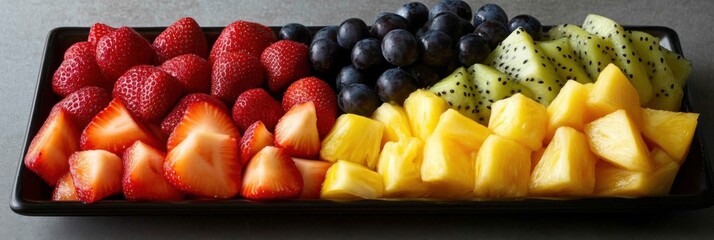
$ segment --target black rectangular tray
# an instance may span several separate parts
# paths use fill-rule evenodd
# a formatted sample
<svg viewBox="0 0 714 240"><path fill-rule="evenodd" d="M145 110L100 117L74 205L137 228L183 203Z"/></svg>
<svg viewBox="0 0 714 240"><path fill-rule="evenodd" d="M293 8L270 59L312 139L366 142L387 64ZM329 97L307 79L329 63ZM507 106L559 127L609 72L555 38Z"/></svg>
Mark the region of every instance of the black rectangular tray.
<svg viewBox="0 0 714 240"><path fill-rule="evenodd" d="M192 215L215 214L405 214L459 214L492 213L557 212L631 212L664 211L695 209L710 207L714 204L714 186L712 182L712 166L701 134L704 123L698 125L689 155L679 171L669 195L656 197L628 198L599 197L576 199L543 199L529 198L517 200L460 201L409 200L367 200L347 202L336 202L324 200L288 200L264 202L257 202L243 199L217 200L186 200L179 202L131 202L119 199L110 199L91 204L85 204L78 202L56 202L50 201L52 189L24 166L23 159L31 141L47 117L52 106L61 99L52 92L51 83L52 75L61 63L63 54L68 47L76 42L86 40L90 28L84 27L62 27L51 30L48 36L22 152L19 163L10 205L11 209L18 214L38 216L103 215ZM627 29L647 32L662 39L661 44L665 47L681 54L682 52L677 33L670 28L655 26L628 26ZM166 28L162 27L134 28L151 41ZM210 43L214 42L223 27L207 27L203 29ZM687 87L682 107L684 111L698 112L690 106L691 98ZM314 32L321 27L310 27Z"/></svg>

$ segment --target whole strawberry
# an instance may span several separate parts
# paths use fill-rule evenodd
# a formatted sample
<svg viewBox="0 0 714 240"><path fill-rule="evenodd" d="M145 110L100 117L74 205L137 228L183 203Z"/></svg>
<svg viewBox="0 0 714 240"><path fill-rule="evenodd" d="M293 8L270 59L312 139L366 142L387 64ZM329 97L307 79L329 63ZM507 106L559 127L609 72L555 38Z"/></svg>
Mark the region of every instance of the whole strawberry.
<svg viewBox="0 0 714 240"><path fill-rule="evenodd" d="M255 88L243 92L237 99L233 107L233 118L236 124L239 128L241 132L245 131L250 125L259 120L263 122L268 130L272 132L274 129L278 121L283 115L285 113L279 102L274 99L262 88Z"/></svg>
<svg viewBox="0 0 714 240"><path fill-rule="evenodd" d="M224 101L231 104L240 94L249 89L261 86L264 81L264 71L258 59L244 52L233 52L223 54L217 58L213 66L211 77L211 94L216 96Z"/></svg>
<svg viewBox="0 0 714 240"><path fill-rule="evenodd" d="M109 104L112 99L111 94L103 88L91 86L82 88L70 94L58 103L56 106L63 108L70 119L74 122L78 129L84 129L89 122L102 110Z"/></svg>
<svg viewBox="0 0 714 240"><path fill-rule="evenodd" d="M99 40L96 50L96 61L105 77L110 80L114 81L126 71L134 66L152 63L153 55L153 50L149 42L131 28L126 27L122 27L108 34Z"/></svg>
<svg viewBox="0 0 714 240"><path fill-rule="evenodd" d="M104 36L116 30L116 29L105 24L101 23L95 23L90 29L87 41L91 43L94 46L96 46L100 39Z"/></svg>
<svg viewBox="0 0 714 240"><path fill-rule="evenodd" d="M294 81L309 75L311 67L308 55L308 47L300 43L288 40L281 40L267 47L261 56L261 63L266 71L268 86L271 92L278 93L283 90Z"/></svg>
<svg viewBox="0 0 714 240"><path fill-rule="evenodd" d="M206 58L208 54L208 46L206 38L202 30L196 21L192 18L188 17L184 17L171 25L165 30L157 36L152 45L156 53L157 63L162 63L165 61L184 54L194 54L200 56L198 57Z"/></svg>
<svg viewBox="0 0 714 240"><path fill-rule="evenodd" d="M95 50L96 46L91 43L86 41L83 41L72 44L65 52L64 57L63 59L67 59L78 55L87 55L92 58L94 58L95 54Z"/></svg>
<svg viewBox="0 0 714 240"><path fill-rule="evenodd" d="M245 52L252 56L259 58L264 49L277 40L275 34L270 28L257 23L239 20L225 27L214 44L209 57L209 61L212 65L215 62L216 58L225 53L230 52Z"/></svg>
<svg viewBox="0 0 714 240"><path fill-rule="evenodd" d="M81 88L89 86L96 86L108 89L112 88L114 81L105 78L102 73L95 59L92 55L85 53L74 53L64 60L54 74L52 80L52 88L55 93L63 97Z"/></svg>
<svg viewBox="0 0 714 240"><path fill-rule="evenodd" d="M176 101L180 98L183 91L180 83L172 76L158 68L146 65L141 65L132 68L125 72L116 82L113 92L113 97L121 100L132 114L142 120L150 122L157 122L163 119Z"/></svg>
<svg viewBox="0 0 714 240"><path fill-rule="evenodd" d="M196 93L187 95L180 100L176 105L164 119L161 124L161 128L163 132L167 135L171 134L182 119L184 115L187 108L192 104L198 102L206 102L215 106L219 108L225 112L229 112L224 102L212 95L201 93Z"/></svg>
<svg viewBox="0 0 714 240"><path fill-rule="evenodd" d="M317 123L319 134L322 137L326 136L332 128L336 120L337 114L336 94L328 84L322 80L315 77L308 77L299 80L293 83L288 87L283 96L282 103L283 108L286 112L291 109L294 105L310 101L314 102L317 118Z"/></svg>
<svg viewBox="0 0 714 240"><path fill-rule="evenodd" d="M194 54L184 54L186 55L181 55L168 60L159 66L160 69L175 77L183 86L187 94L188 93L209 93L210 91L211 79L210 81L211 73L211 67L206 60Z"/></svg>

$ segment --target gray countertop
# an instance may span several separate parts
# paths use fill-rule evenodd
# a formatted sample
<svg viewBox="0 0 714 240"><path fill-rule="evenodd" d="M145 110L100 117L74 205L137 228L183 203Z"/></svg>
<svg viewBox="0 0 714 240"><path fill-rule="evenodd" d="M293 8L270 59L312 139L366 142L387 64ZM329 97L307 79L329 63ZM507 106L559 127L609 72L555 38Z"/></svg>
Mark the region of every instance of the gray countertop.
<svg viewBox="0 0 714 240"><path fill-rule="evenodd" d="M420 239L443 238L579 238L670 238L679 237L701 239L714 234L714 208L686 212L635 214L480 215L462 216L269 216L131 217L25 217L13 213L8 205L17 165L21 155L22 142L31 104L46 35L51 29L62 26L90 26L95 22L103 22L115 26L166 26L183 16L192 16L203 26L223 26L239 19L249 20L275 26L296 22L306 25L334 25L349 17L359 17L370 23L379 12L394 11L407 0L393 1L345 1L333 2L312 0L283 2L279 1L184 1L180 3L166 0L154 1L80 1L69 3L62 1L24 1L0 0L0 124L2 157L0 161L0 239L57 239L138 237L149 238L236 238L245 237L268 238L346 238L363 239L367 237ZM539 18L543 24L581 23L587 13L596 13L610 17L625 25L657 25L670 27L678 32L685 55L694 62L694 71L688 83L692 89L693 104L701 113L700 124L704 125L705 140L714 144L712 100L714 87L714 63L712 20L713 1L538 1L520 0L516 1L497 1L511 16L528 13ZM471 7L477 7L486 2L468 0ZM432 6L436 1L425 1L426 6Z"/></svg>

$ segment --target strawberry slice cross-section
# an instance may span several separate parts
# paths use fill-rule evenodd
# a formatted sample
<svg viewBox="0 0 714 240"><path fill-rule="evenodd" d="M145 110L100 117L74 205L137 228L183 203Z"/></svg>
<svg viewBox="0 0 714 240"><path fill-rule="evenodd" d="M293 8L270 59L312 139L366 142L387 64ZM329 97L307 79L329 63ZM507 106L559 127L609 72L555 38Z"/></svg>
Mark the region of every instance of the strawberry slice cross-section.
<svg viewBox="0 0 714 240"><path fill-rule="evenodd" d="M75 128L70 118L64 109L60 108L53 108L52 112L33 139L24 158L24 163L26 167L41 177L49 186L54 186L60 177L69 170L68 160L69 156L79 149L79 133Z"/></svg>
<svg viewBox="0 0 714 240"><path fill-rule="evenodd" d="M122 161L120 157L110 152L103 150L88 150L74 153L69 159L70 171L77 194L78 198L85 203L92 203L121 192L122 190Z"/></svg>
<svg viewBox="0 0 714 240"><path fill-rule="evenodd" d="M123 161L124 170L122 183L124 196L129 200L139 200L162 201L181 200L183 197L183 193L175 188L163 177L163 165L165 157L164 153L138 140L124 152Z"/></svg>
<svg viewBox="0 0 714 240"><path fill-rule="evenodd" d="M246 167L243 179L243 183L241 193L245 198L259 200L290 199L299 197L302 191L303 185L303 180L298 169L293 161L290 157L283 149L271 146L267 146L257 153L250 161Z"/></svg>
<svg viewBox="0 0 714 240"><path fill-rule="evenodd" d="M241 138L238 130L227 111L219 106L205 101L199 101L191 104L187 107L181 120L169 137L167 145L167 148L169 152L187 138L191 133L198 132L206 132L226 135L237 140Z"/></svg>

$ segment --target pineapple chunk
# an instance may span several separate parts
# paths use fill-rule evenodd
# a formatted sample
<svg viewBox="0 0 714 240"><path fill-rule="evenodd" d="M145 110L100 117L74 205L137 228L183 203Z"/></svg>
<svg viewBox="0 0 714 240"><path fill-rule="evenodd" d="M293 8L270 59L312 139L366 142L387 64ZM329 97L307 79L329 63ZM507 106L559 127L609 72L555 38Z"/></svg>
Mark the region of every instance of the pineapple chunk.
<svg viewBox="0 0 714 240"><path fill-rule="evenodd" d="M652 161L655 166L655 171L651 172L637 172L621 169L603 162L598 163L596 170L596 181L595 194L603 196L626 196L630 197L643 196L664 195L668 194L678 172L679 166L675 160L664 151L658 148L654 148L650 154Z"/></svg>
<svg viewBox="0 0 714 240"><path fill-rule="evenodd" d="M403 108L397 105L388 103L383 103L380 107L376 109L372 116L372 119L383 123L385 127L382 139L382 146L389 141L398 142L412 137L409 122L406 113Z"/></svg>
<svg viewBox="0 0 714 240"><path fill-rule="evenodd" d="M642 122L642 116L639 97L637 91L618 67L613 64L609 64L600 74L591 91L586 102L586 110L592 119L596 119L611 113L619 109L623 109L627 111L628 115L634 120L635 126L640 126Z"/></svg>
<svg viewBox="0 0 714 240"><path fill-rule="evenodd" d="M320 156L322 159L334 162L338 160L345 160L357 163L367 167L370 169L374 169L378 160L382 137L384 130L384 126L381 122L357 115L353 114L342 114L336 121L335 125L322 142Z"/></svg>
<svg viewBox="0 0 714 240"><path fill-rule="evenodd" d="M514 141L495 135L490 135L485 141L477 155L475 167L475 172L474 193L476 197L483 198L512 198L523 197L527 195L530 177L531 159L531 150Z"/></svg>
<svg viewBox="0 0 714 240"><path fill-rule="evenodd" d="M432 197L443 198L456 198L461 199L471 197L471 192L473 188L474 177L473 166L478 150L490 133L488 129L453 109L449 109L441 115L438 123L433 133L429 138L424 149L424 158L421 170L422 180L430 184L433 190Z"/></svg>
<svg viewBox="0 0 714 240"><path fill-rule="evenodd" d="M585 103L589 93L588 88L584 85L576 81L567 81L561 91L546 109L548 116L548 120L546 140L552 139L556 130L562 126L567 126L582 132L585 119Z"/></svg>
<svg viewBox="0 0 714 240"><path fill-rule="evenodd" d="M412 136L417 137L423 141L426 141L429 135L431 134L438 123L440 115L449 108L447 102L433 93L426 90L421 90L421 89L411 93L409 97L404 102L404 108L409 120Z"/></svg>
<svg viewBox="0 0 714 240"><path fill-rule="evenodd" d="M697 121L699 114L693 113L685 113L648 109L643 109L643 122L642 131L644 136L648 141L653 143L666 152L671 156L681 165L686 157L696 129Z"/></svg>
<svg viewBox="0 0 714 240"><path fill-rule="evenodd" d="M529 191L531 195L538 196L582 196L592 194L594 190L595 182L595 166L597 162L597 157L590 151L586 136L582 133L570 127L565 126L557 129L553 139L544 152L538 164L531 175Z"/></svg>
<svg viewBox="0 0 714 240"><path fill-rule="evenodd" d="M631 171L641 171L646 172L652 170L651 162L649 161L647 148L636 125L625 110L618 110L614 112L596 120L590 123L585 126L585 132L589 141L591 150L605 161Z"/></svg>
<svg viewBox="0 0 714 240"><path fill-rule="evenodd" d="M384 188L381 176L377 173L368 169L361 165L349 161L339 160L328 169L325 178L320 195L321 199L344 200L371 199L380 198L383 194Z"/></svg>
<svg viewBox="0 0 714 240"><path fill-rule="evenodd" d="M488 128L496 134L502 137L508 138L526 146L532 150L536 150L542 147L542 142L545 136L548 119L547 113L544 106L519 93L508 98L495 102L492 106L492 113L489 122Z"/></svg>
<svg viewBox="0 0 714 240"><path fill-rule="evenodd" d="M398 142L387 142L382 150L377 167L377 172L382 176L384 185L384 197L414 198L425 197L428 193L428 187L421 179L420 169L422 162L423 146L421 142L418 138L408 138Z"/></svg>

